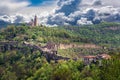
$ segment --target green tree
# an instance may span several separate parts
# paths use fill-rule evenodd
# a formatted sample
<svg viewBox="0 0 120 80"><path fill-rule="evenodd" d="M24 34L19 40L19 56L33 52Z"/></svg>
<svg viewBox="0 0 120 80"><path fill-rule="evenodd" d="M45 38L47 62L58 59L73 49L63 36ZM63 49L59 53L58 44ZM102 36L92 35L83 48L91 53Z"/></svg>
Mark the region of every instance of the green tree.
<svg viewBox="0 0 120 80"><path fill-rule="evenodd" d="M16 76L15 72L6 71L2 77L1 80L17 80L17 76Z"/></svg>

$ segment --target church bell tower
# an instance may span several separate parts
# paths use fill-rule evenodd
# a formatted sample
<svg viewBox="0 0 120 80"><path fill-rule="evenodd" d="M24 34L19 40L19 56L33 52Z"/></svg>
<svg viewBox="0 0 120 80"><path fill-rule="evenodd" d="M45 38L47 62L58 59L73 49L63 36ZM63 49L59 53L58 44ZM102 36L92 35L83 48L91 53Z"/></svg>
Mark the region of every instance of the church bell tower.
<svg viewBox="0 0 120 80"><path fill-rule="evenodd" d="M35 14L34 21L34 26L38 26L38 22L37 17Z"/></svg>

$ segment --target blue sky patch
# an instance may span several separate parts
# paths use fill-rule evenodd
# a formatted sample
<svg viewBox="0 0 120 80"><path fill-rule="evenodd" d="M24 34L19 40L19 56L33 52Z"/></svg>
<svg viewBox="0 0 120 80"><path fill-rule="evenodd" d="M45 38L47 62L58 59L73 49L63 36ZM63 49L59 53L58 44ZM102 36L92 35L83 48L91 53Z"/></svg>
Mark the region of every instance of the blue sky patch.
<svg viewBox="0 0 120 80"><path fill-rule="evenodd" d="M37 6L42 4L43 3L47 1L54 1L52 0L30 0L31 4L30 6Z"/></svg>

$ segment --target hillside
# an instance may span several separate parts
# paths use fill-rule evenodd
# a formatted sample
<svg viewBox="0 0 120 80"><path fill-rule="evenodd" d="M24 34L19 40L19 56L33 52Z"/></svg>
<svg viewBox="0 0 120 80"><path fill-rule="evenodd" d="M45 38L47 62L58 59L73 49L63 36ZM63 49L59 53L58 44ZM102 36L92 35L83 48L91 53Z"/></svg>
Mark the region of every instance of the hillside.
<svg viewBox="0 0 120 80"><path fill-rule="evenodd" d="M15 26L10 26L6 28L1 29L0 34L0 41L10 41L27 42L32 44L43 45L44 45L49 42L53 42L60 45L59 47L60 47L59 51L60 55L68 57L67 56L73 57L71 58L78 57L78 55L84 55L85 53L88 54L93 54L104 53L104 52L103 48L107 48L109 49L118 47L116 48L119 48L120 46L120 24L116 23L100 23L102 24L86 26L76 27L77 26L73 27L72 26L68 27L44 27L46 26L39 27L41 26L37 27L21 26L13 27ZM67 54L63 54L61 53L65 51L68 51L68 52L64 52ZM68 54L71 52L71 53L76 53L72 55ZM94 48L99 48L98 50ZM76 46L74 49L73 46ZM69 49L70 49L70 51L69 53ZM67 50L62 50L65 49ZM110 51L106 52L107 53ZM92 49L89 49L90 48ZM89 51L90 50L92 51ZM75 55L77 56L74 56Z"/></svg>
<svg viewBox="0 0 120 80"><path fill-rule="evenodd" d="M102 24L84 26L78 27L77 26L53 27L37 26L39 27L19 26L9 26L5 28L0 29L0 43L1 41L0 48L0 80L119 80L120 76L119 77L120 68L119 70L120 62L120 24L118 23L100 23ZM91 64L90 66L85 66L83 62L81 57L87 55L96 55L101 54L104 53L111 55L111 59L109 60L103 60L102 63L102 67L98 65L99 61L95 64ZM47 45L49 43L56 44L58 48L57 50L58 52L56 55L52 54L52 57L56 57L58 58L57 64L53 59L50 61L48 61L48 58L51 58L51 55L47 54L45 56L43 51L36 48L37 47L41 49ZM10 44L5 44L8 42ZM6 45L7 47L9 49L6 49ZM2 45L4 44L5 46Z"/></svg>
<svg viewBox="0 0 120 80"><path fill-rule="evenodd" d="M1 42L3 40L17 41L21 41L36 42L45 43L49 41L49 42L51 41L57 43L69 43L67 44L72 43L91 43L99 45L108 45L113 47L115 46L119 46L120 42L119 43L120 38L119 33L120 35L120 24L114 23L100 23L102 24L94 25L87 26L75 27L71 27L73 26L67 27L43 27L45 26L39 27L41 26L37 27L21 26L16 27L12 26L6 28L1 29L0 34L1 39L0 37Z"/></svg>

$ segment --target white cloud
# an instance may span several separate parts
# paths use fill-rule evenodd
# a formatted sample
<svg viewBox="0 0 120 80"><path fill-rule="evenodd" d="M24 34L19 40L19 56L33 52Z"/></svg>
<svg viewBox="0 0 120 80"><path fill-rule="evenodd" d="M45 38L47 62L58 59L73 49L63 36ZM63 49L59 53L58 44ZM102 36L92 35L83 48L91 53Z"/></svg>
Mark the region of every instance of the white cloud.
<svg viewBox="0 0 120 80"><path fill-rule="evenodd" d="M87 18L81 18L81 19L77 21L77 25L85 25L94 24L92 22L87 20Z"/></svg>
<svg viewBox="0 0 120 80"><path fill-rule="evenodd" d="M6 14L10 14L15 12L16 11L29 5L30 3L26 1L17 2L20 0L1 0L3 1L0 0L0 15Z"/></svg>
<svg viewBox="0 0 120 80"><path fill-rule="evenodd" d="M106 0L59 0L58 4L58 8L56 9L55 13L54 13L48 17L48 19L46 23L48 24L55 25L65 25L63 24L72 25L77 25L90 24L94 24L98 23L103 20L108 21L120 21L120 8L116 6L117 4L118 6L119 2L118 0L114 0L117 2L114 2L110 0L112 2L107 1L109 0L104 1ZM61 13L65 15L60 15Z"/></svg>
<svg viewBox="0 0 120 80"><path fill-rule="evenodd" d="M88 5L95 3L93 2L99 1L105 6L111 6L116 7L120 7L120 0L82 0L82 4L90 4Z"/></svg>
<svg viewBox="0 0 120 80"><path fill-rule="evenodd" d="M116 7L120 7L120 0L100 0L102 1L104 5Z"/></svg>

